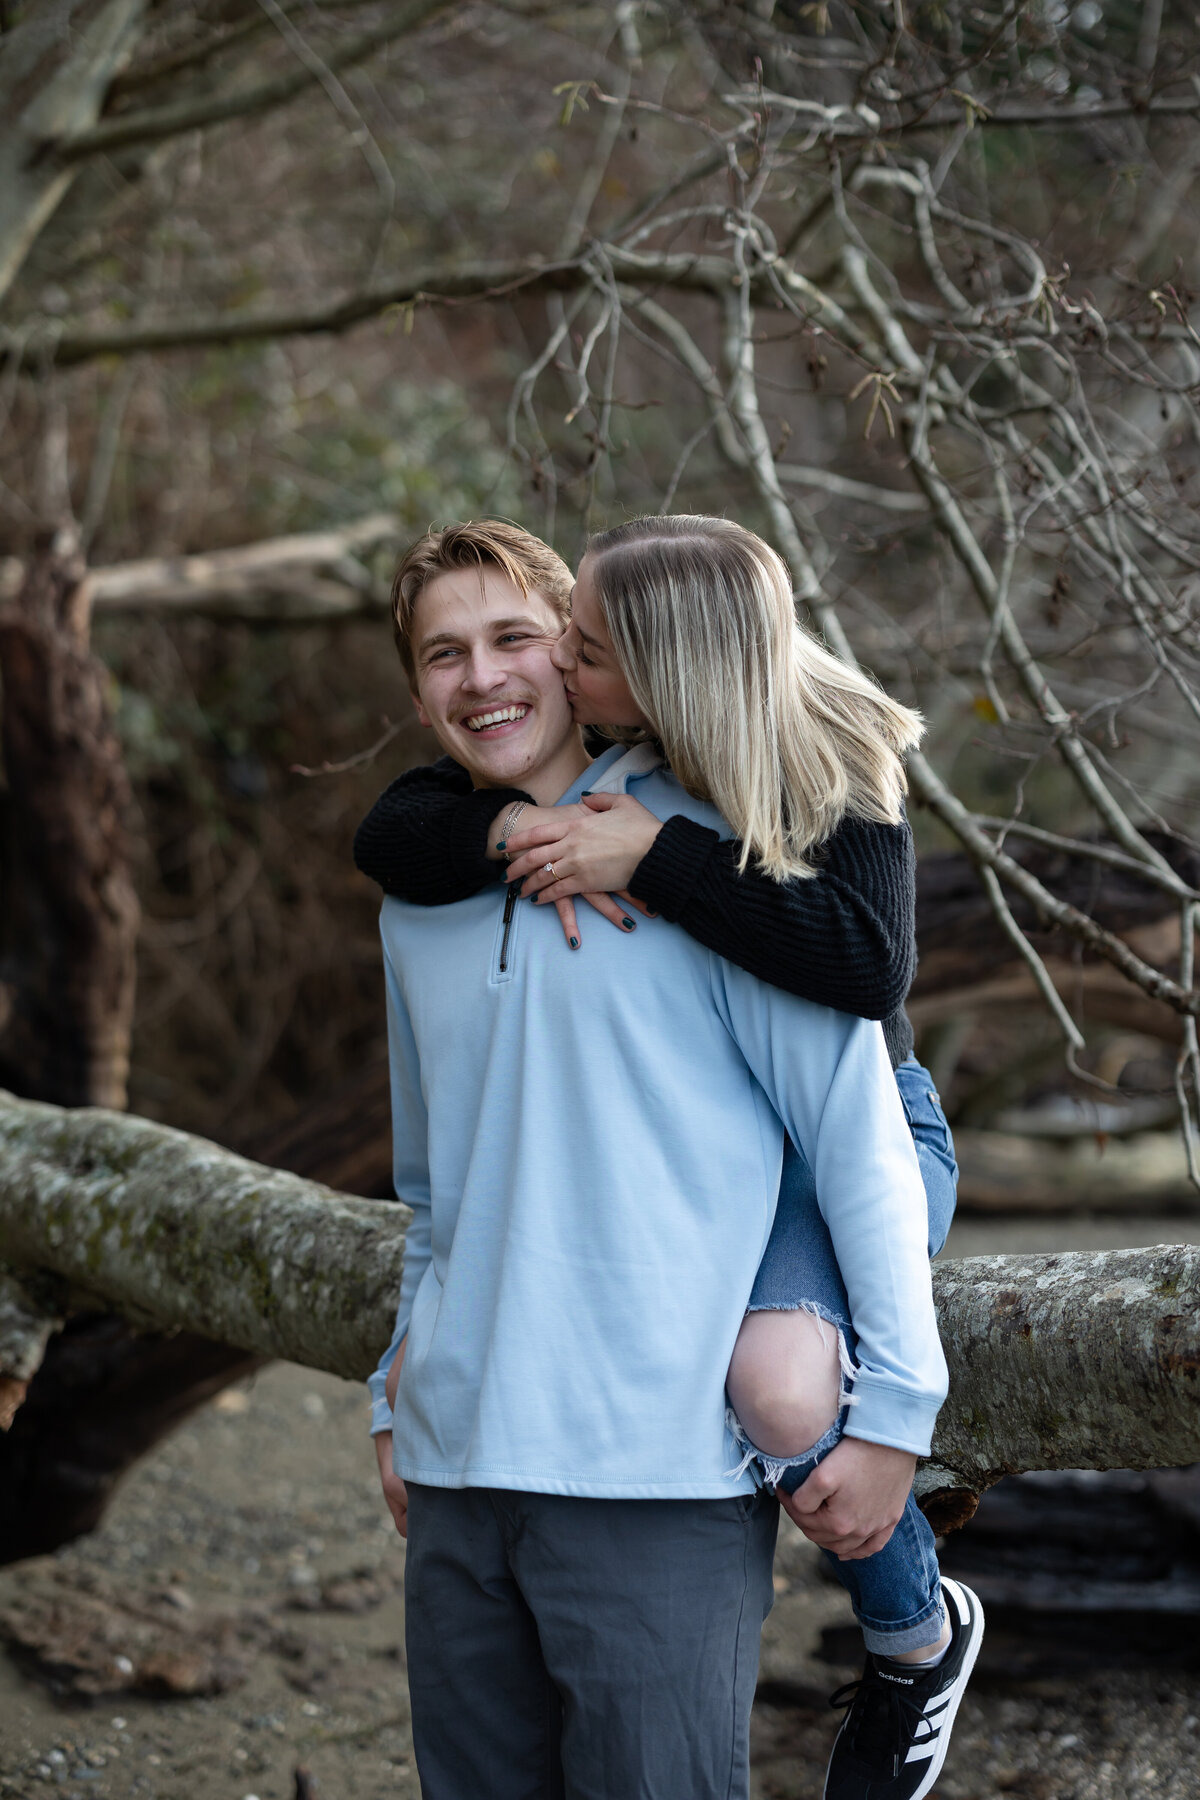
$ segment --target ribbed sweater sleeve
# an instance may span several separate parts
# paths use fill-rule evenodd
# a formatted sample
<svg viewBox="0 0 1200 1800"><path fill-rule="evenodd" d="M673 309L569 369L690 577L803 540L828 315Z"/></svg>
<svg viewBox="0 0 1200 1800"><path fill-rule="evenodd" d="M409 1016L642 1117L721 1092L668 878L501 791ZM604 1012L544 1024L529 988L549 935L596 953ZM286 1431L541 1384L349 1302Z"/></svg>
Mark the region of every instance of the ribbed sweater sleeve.
<svg viewBox="0 0 1200 1800"><path fill-rule="evenodd" d="M357 867L391 896L419 905L440 905L466 898L487 884L500 881L505 865L486 856L490 824L503 807L532 797L518 789L473 789L467 771L447 756L433 765L408 771L386 789L356 831L353 853Z"/></svg>
<svg viewBox="0 0 1200 1800"><path fill-rule="evenodd" d="M822 849L818 875L780 884L750 867L738 873L739 842L721 841L716 832L678 815L667 821L631 879L630 891L653 910L684 927L698 941L756 977L812 1001L871 1019L888 1019L903 1003L915 971L915 861L910 828L848 818Z"/></svg>

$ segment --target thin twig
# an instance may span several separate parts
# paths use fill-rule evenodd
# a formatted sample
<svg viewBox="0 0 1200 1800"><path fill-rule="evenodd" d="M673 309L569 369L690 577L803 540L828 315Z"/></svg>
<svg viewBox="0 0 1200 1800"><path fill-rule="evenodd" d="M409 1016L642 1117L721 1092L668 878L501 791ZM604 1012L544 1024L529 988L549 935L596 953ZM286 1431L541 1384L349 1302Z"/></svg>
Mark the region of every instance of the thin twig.
<svg viewBox="0 0 1200 1800"><path fill-rule="evenodd" d="M407 721L392 723L385 720L386 729L376 742L364 750L340 762L332 763L327 761L314 768L299 764L290 765L290 772L306 778L342 774L370 766L388 745L407 728Z"/></svg>

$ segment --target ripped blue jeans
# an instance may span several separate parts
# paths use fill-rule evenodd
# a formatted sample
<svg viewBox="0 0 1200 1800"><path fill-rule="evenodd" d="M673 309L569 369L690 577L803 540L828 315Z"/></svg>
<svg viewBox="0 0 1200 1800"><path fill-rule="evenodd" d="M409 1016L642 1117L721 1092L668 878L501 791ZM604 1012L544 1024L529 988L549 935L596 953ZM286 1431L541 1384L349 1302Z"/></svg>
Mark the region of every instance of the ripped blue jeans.
<svg viewBox="0 0 1200 1800"><path fill-rule="evenodd" d="M754 1284L747 1310L807 1310L838 1331L844 1395L852 1391L857 1341L851 1322L849 1304L828 1228L820 1214L812 1174L803 1156L788 1143L775 1221ZM886 1654L920 1648L937 1638L930 1622L943 1620L940 1581L933 1533L910 1492L904 1514L884 1548L871 1557L846 1562L825 1551L826 1558L850 1597L869 1651ZM931 1257L943 1247L955 1208L957 1172L950 1131L928 1071L912 1057L896 1069L895 1075L924 1180L929 1210L929 1249ZM849 1411L845 1405L830 1430L799 1459L787 1462L758 1453L738 1427L747 1458L767 1483L793 1493L842 1437Z"/></svg>

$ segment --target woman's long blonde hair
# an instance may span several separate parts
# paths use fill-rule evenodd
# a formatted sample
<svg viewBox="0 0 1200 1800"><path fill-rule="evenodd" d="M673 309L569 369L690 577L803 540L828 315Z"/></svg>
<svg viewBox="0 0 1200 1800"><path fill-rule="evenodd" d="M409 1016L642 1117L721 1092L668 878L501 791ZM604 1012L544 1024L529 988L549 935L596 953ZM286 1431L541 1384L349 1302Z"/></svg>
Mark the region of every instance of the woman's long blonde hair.
<svg viewBox="0 0 1200 1800"><path fill-rule="evenodd" d="M742 868L751 860L777 881L816 873L809 854L835 831L847 814L878 822L899 823L907 785L901 755L919 741L924 726L918 714L891 699L869 677L833 656L797 620L786 565L764 541L731 521L701 516L671 515L637 519L594 536L588 547L594 584L616 656L639 709L650 722L673 772L690 793L713 802L742 842Z"/></svg>

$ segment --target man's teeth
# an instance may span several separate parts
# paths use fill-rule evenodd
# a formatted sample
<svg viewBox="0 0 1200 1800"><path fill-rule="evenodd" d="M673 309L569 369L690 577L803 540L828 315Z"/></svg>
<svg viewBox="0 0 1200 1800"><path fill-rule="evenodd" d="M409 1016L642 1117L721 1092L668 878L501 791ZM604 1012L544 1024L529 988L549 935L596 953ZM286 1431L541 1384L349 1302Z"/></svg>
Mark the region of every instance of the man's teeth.
<svg viewBox="0 0 1200 1800"><path fill-rule="evenodd" d="M480 715L471 716L466 721L468 728L476 732L490 726L505 722L515 721L523 718L529 709L527 705L521 704Z"/></svg>

